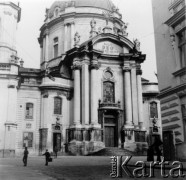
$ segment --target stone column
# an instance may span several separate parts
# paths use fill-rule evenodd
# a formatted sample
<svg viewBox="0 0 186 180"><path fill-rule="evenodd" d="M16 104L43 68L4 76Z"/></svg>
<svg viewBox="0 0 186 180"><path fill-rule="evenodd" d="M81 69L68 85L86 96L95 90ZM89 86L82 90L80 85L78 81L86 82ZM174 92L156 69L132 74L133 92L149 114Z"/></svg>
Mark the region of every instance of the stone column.
<svg viewBox="0 0 186 180"><path fill-rule="evenodd" d="M136 125L137 127L138 123L138 104L137 91L137 87L136 74L136 70L135 61L132 65L131 74L131 80L132 96L132 106L133 112L132 110L133 117L133 121L134 125Z"/></svg>
<svg viewBox="0 0 186 180"><path fill-rule="evenodd" d="M79 62L76 61L73 63L73 67L72 67L74 71L74 113L73 111L74 119L73 124L76 125L80 125L80 112L81 108L79 107L81 107L80 96L80 72L81 66Z"/></svg>
<svg viewBox="0 0 186 180"><path fill-rule="evenodd" d="M42 58L43 58L42 60L43 62L47 59L45 57L46 45L46 39L47 38L43 37L43 45Z"/></svg>
<svg viewBox="0 0 186 180"><path fill-rule="evenodd" d="M50 31L46 30L46 37L45 50L45 61L49 62L48 61L49 59L48 55L49 43L49 32Z"/></svg>
<svg viewBox="0 0 186 180"><path fill-rule="evenodd" d="M133 125L132 118L132 104L131 89L131 81L130 68L128 67L124 67L124 82L125 98L125 107L126 119L125 126L131 126Z"/></svg>
<svg viewBox="0 0 186 180"><path fill-rule="evenodd" d="M142 71L140 65L138 65L136 73L137 73L137 92L138 96L137 94L138 100L138 119L140 128L142 128L143 124L143 106L142 91L141 77Z"/></svg>
<svg viewBox="0 0 186 180"><path fill-rule="evenodd" d="M75 23L73 21L71 24L71 48L75 47L74 46L74 41L75 27Z"/></svg>
<svg viewBox="0 0 186 180"><path fill-rule="evenodd" d="M64 32L65 30L64 35L64 52L68 51L67 50L67 24L64 24Z"/></svg>
<svg viewBox="0 0 186 180"><path fill-rule="evenodd" d="M96 82L97 71L98 67L99 69L98 62L93 60L91 63L91 67L90 65L91 71L91 124L94 125L98 125L98 103L96 94L96 92L97 94L96 89L97 80Z"/></svg>
<svg viewBox="0 0 186 180"><path fill-rule="evenodd" d="M84 60L82 66L82 124L89 124L89 78L88 63L90 63L86 60Z"/></svg>

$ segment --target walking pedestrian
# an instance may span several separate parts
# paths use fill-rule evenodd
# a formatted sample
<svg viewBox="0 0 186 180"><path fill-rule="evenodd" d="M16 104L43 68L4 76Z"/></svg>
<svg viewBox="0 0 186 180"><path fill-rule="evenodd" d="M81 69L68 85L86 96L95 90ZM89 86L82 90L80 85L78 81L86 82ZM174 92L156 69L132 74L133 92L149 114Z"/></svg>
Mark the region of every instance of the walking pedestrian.
<svg viewBox="0 0 186 180"><path fill-rule="evenodd" d="M55 158L57 158L58 149L56 145L54 149Z"/></svg>
<svg viewBox="0 0 186 180"><path fill-rule="evenodd" d="M27 166L27 160L29 152L28 151L26 146L23 154L23 160L24 166Z"/></svg>
<svg viewBox="0 0 186 180"><path fill-rule="evenodd" d="M49 154L48 149L45 150L47 151L43 154L41 155L44 155L46 160L45 166L48 166L49 159L50 157L50 152Z"/></svg>

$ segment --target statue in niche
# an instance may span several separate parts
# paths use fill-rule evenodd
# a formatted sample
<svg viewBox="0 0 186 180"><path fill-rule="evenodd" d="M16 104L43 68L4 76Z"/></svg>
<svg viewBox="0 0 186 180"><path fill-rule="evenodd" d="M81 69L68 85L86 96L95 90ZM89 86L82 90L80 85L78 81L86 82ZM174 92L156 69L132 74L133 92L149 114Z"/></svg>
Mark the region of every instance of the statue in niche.
<svg viewBox="0 0 186 180"><path fill-rule="evenodd" d="M60 117L56 117L56 125L60 125Z"/></svg>
<svg viewBox="0 0 186 180"><path fill-rule="evenodd" d="M90 21L91 31L95 31L96 29L96 21L94 19L94 18Z"/></svg>
<svg viewBox="0 0 186 180"><path fill-rule="evenodd" d="M138 39L136 38L137 39L133 40L134 44L134 49L138 51L140 51L140 43Z"/></svg>
<svg viewBox="0 0 186 180"><path fill-rule="evenodd" d="M78 32L76 32L74 36L74 46L78 46L80 41L80 36Z"/></svg>
<svg viewBox="0 0 186 180"><path fill-rule="evenodd" d="M126 32L128 25L128 23L124 23L122 26L121 31L123 36L128 36L128 33Z"/></svg>

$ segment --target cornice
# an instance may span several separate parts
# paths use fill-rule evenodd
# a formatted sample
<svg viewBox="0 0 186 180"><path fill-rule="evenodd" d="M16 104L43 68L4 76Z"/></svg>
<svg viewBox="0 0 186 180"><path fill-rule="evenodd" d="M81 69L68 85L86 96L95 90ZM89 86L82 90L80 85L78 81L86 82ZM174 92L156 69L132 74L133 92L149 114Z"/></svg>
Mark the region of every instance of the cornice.
<svg viewBox="0 0 186 180"><path fill-rule="evenodd" d="M186 74L186 67L185 67L181 69L173 73L172 73L175 77Z"/></svg>
<svg viewBox="0 0 186 180"><path fill-rule="evenodd" d="M186 88L186 83L185 83L183 84L182 84L173 88L170 88L164 91L161 91L159 95L158 94L158 98L160 98L160 99L172 94L177 93L180 91L185 90Z"/></svg>
<svg viewBox="0 0 186 180"><path fill-rule="evenodd" d="M85 17L92 18L98 18L104 20L105 20L105 18L102 14L92 13L83 13L69 12L71 13L66 13L62 14L58 17L54 19L53 19L47 23L43 24L40 29L41 33L40 32L40 36L45 32L43 31L47 28L51 28L50 27L56 24L64 21L65 23L65 19L69 18L73 18L75 22L75 19L83 17L84 19ZM123 24L123 21L119 19L116 17L111 17L109 20L109 21L114 22L118 22L119 24Z"/></svg>
<svg viewBox="0 0 186 180"><path fill-rule="evenodd" d="M184 6L180 11L175 14L164 23L165 24L167 24L169 26L173 26L177 24L180 19L185 18L186 10L186 6Z"/></svg>
<svg viewBox="0 0 186 180"><path fill-rule="evenodd" d="M174 8L180 4L183 0L178 0L174 2L169 6L168 10L169 9L170 10Z"/></svg>
<svg viewBox="0 0 186 180"><path fill-rule="evenodd" d="M42 90L55 90L68 91L72 91L73 89L73 87L61 86L53 84L48 84L46 85L41 85L38 87Z"/></svg>

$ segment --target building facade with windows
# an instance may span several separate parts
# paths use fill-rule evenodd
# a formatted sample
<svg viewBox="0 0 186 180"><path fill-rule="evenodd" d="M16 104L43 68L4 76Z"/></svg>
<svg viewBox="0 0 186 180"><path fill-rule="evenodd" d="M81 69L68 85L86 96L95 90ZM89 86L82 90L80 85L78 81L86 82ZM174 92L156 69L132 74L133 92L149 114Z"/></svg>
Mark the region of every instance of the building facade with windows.
<svg viewBox="0 0 186 180"><path fill-rule="evenodd" d="M174 144L176 148L174 151L174 155L181 159L186 159L186 99L186 6L184 0L174 0L166 1L156 0L152 0L152 4L154 24L154 29L156 48L157 70L158 74L159 86L160 91L159 98L161 102L161 110L162 124L164 133L170 132L172 135L174 140Z"/></svg>
<svg viewBox="0 0 186 180"><path fill-rule="evenodd" d="M40 30L40 34L38 40L41 50L40 65L40 69L24 68L22 59L18 64L16 53L12 57L13 51L6 55L6 64L9 66L14 65L17 69L14 76L8 75L14 71L3 66L1 70L1 82L5 78L8 84L5 84L3 91L8 90L9 94L8 99L3 95L6 102L6 108L7 112L2 111L3 119L1 122L1 137L2 147L0 148L2 155L10 154L10 149L16 154L22 154L24 147L28 147L30 154L40 154L47 149L52 152L56 146L61 153L64 149L72 154L81 155L85 155L99 150L105 147L115 147L124 148L134 152L145 152L147 148L148 144L152 144L154 137L161 135L161 128L160 107L159 102L156 97L158 93L157 84L141 78L142 73L141 66L146 57L140 50L140 43L136 38L133 42L127 38L128 33L126 32L127 26L123 21L119 11L110 0L80 0L68 1L55 1L48 10L47 8L44 23ZM2 4L0 5L8 7L8 11L15 10L19 14L21 9L13 4ZM8 15L4 12L4 16L15 19L12 15ZM2 53L7 54L7 49ZM10 115L12 119L7 119ZM10 107L14 108L14 112Z"/></svg>

